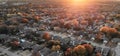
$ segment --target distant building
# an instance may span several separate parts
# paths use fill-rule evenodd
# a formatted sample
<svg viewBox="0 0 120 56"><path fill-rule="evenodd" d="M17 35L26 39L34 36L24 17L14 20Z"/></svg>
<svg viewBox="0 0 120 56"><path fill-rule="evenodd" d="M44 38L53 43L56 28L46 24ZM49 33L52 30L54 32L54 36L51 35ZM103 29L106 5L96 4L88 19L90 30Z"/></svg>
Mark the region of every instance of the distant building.
<svg viewBox="0 0 120 56"><path fill-rule="evenodd" d="M114 56L120 56L119 52L120 54L120 43L118 43L118 45L115 49L116 55Z"/></svg>

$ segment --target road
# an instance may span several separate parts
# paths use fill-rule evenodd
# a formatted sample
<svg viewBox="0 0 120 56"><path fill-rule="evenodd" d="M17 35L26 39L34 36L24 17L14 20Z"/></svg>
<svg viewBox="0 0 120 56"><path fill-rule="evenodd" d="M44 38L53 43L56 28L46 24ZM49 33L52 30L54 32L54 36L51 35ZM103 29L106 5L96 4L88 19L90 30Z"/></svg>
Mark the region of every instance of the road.
<svg viewBox="0 0 120 56"><path fill-rule="evenodd" d="M15 51L15 52L9 51L10 47L7 48L7 47L0 45L0 51L1 53L0 53L1 56L2 54L6 54L6 56L30 56L31 55L31 52L27 50L23 51L22 50ZM5 56L5 55L4 56Z"/></svg>
<svg viewBox="0 0 120 56"><path fill-rule="evenodd" d="M7 49L3 47L0 47L0 52L3 52L1 53L0 54L1 55L6 53L7 55L8 56L8 55L11 56L21 56L17 54L10 51L7 51L11 48L7 48Z"/></svg>

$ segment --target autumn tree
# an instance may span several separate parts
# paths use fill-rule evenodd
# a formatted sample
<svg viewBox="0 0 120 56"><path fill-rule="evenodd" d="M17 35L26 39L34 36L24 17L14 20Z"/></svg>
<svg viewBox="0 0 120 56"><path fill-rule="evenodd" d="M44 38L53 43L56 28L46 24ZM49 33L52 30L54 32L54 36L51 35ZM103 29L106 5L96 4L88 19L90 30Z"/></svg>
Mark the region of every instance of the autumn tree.
<svg viewBox="0 0 120 56"><path fill-rule="evenodd" d="M65 52L65 56L72 56L73 49L71 48L67 48L67 50Z"/></svg>
<svg viewBox="0 0 120 56"><path fill-rule="evenodd" d="M83 44L83 45L86 49L86 50L88 53L88 55L91 55L93 51L93 46L90 44Z"/></svg>
<svg viewBox="0 0 120 56"><path fill-rule="evenodd" d="M117 29L108 27L107 26L103 26L105 27L100 28L100 32L107 34L105 35L109 37L109 39L111 39L118 35L119 35Z"/></svg>
<svg viewBox="0 0 120 56"><path fill-rule="evenodd" d="M64 23L64 27L68 29L72 28L71 27L71 24L70 23L66 23L65 25Z"/></svg>
<svg viewBox="0 0 120 56"><path fill-rule="evenodd" d="M53 45L51 49L53 51L59 51L61 48L61 46L59 45Z"/></svg>
<svg viewBox="0 0 120 56"><path fill-rule="evenodd" d="M30 21L28 19L24 18L23 18L21 22L24 23L28 23Z"/></svg>
<svg viewBox="0 0 120 56"><path fill-rule="evenodd" d="M109 27L107 26L103 26L105 27L101 27L100 30L101 32L106 33L109 31Z"/></svg>
<svg viewBox="0 0 120 56"><path fill-rule="evenodd" d="M75 46L73 50L76 54L77 52L77 55L85 56L86 50L86 48L82 45L78 45L76 48Z"/></svg>
<svg viewBox="0 0 120 56"><path fill-rule="evenodd" d="M51 37L49 33L47 32L46 31L43 35L43 39L47 40L47 41L51 39Z"/></svg>
<svg viewBox="0 0 120 56"><path fill-rule="evenodd" d="M41 18L41 17L36 15L35 17L34 15L34 19L35 21L39 21Z"/></svg>
<svg viewBox="0 0 120 56"><path fill-rule="evenodd" d="M96 52L96 56L102 56L102 54L98 52L97 54Z"/></svg>

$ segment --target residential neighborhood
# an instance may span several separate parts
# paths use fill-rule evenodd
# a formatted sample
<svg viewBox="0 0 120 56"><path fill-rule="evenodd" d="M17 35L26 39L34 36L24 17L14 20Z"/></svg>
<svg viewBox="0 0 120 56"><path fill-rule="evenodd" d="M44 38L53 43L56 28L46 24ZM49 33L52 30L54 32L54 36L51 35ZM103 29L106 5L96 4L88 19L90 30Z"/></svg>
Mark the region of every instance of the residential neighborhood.
<svg viewBox="0 0 120 56"><path fill-rule="evenodd" d="M0 56L120 56L120 8L120 2L118 1L89 1L85 0L83 1L78 0L74 0L74 2L69 0L23 0L17 1L19 0L13 0L7 1L9 0L3 1L1 0L0 3Z"/></svg>

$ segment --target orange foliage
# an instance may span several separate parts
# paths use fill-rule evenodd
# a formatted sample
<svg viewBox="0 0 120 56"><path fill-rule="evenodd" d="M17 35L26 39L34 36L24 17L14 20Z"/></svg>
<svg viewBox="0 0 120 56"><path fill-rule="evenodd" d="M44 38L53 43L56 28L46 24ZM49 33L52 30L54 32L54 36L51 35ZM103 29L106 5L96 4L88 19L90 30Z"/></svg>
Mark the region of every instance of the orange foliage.
<svg viewBox="0 0 120 56"><path fill-rule="evenodd" d="M72 50L79 54L82 55L84 55L86 53L86 49L83 45L79 45Z"/></svg>
<svg viewBox="0 0 120 56"><path fill-rule="evenodd" d="M65 26L65 28L70 29L71 27L72 26L68 23L66 23Z"/></svg>
<svg viewBox="0 0 120 56"><path fill-rule="evenodd" d="M101 53L97 53L96 56L102 56L102 54Z"/></svg>
<svg viewBox="0 0 120 56"><path fill-rule="evenodd" d="M30 21L28 19L24 18L22 19L22 23L28 23Z"/></svg>
<svg viewBox="0 0 120 56"><path fill-rule="evenodd" d="M41 20L40 19L40 17L38 16L34 16L34 20L37 21Z"/></svg>
<svg viewBox="0 0 120 56"><path fill-rule="evenodd" d="M73 25L77 26L79 23L77 20L78 19L73 19L73 22L72 20Z"/></svg>
<svg viewBox="0 0 120 56"><path fill-rule="evenodd" d="M61 45L53 45L51 49L53 51L59 51L61 47L59 46Z"/></svg>
<svg viewBox="0 0 120 56"><path fill-rule="evenodd" d="M48 40L52 39L51 38L49 33L47 32L46 31L43 35L43 39Z"/></svg>
<svg viewBox="0 0 120 56"><path fill-rule="evenodd" d="M93 46L89 44L85 44L82 46L85 46L86 50L88 50L89 53L92 53L93 51Z"/></svg>
<svg viewBox="0 0 120 56"><path fill-rule="evenodd" d="M80 22L82 25L86 25L87 23L87 21L83 20Z"/></svg>
<svg viewBox="0 0 120 56"><path fill-rule="evenodd" d="M78 52L79 50L79 48L78 47L74 47L73 51Z"/></svg>
<svg viewBox="0 0 120 56"><path fill-rule="evenodd" d="M10 43L14 46L19 46L19 42L18 41L14 41Z"/></svg>
<svg viewBox="0 0 120 56"><path fill-rule="evenodd" d="M97 19L104 19L106 17L104 15L101 15L97 16Z"/></svg>
<svg viewBox="0 0 120 56"><path fill-rule="evenodd" d="M105 26L101 28L100 29L101 32L110 33L116 33L118 31L114 28L112 28Z"/></svg>
<svg viewBox="0 0 120 56"><path fill-rule="evenodd" d="M110 28L109 31L111 33L116 33L118 31L114 28Z"/></svg>
<svg viewBox="0 0 120 56"><path fill-rule="evenodd" d="M101 30L99 31L104 32L108 32L109 31L109 27L105 26L99 29Z"/></svg>
<svg viewBox="0 0 120 56"><path fill-rule="evenodd" d="M65 56L70 56L72 52L72 49L70 48L68 48L65 53Z"/></svg>

